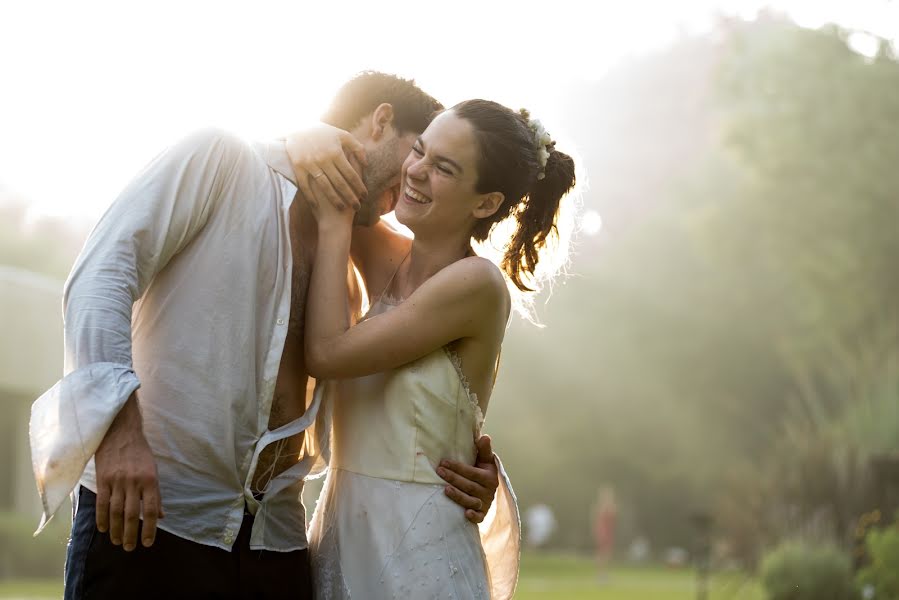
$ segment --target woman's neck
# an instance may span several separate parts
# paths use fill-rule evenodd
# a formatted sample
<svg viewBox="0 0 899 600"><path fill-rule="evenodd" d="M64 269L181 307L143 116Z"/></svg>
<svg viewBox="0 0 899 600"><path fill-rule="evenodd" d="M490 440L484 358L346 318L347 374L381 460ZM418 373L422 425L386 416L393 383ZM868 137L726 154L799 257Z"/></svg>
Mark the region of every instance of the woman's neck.
<svg viewBox="0 0 899 600"><path fill-rule="evenodd" d="M425 240L418 238L413 239L411 251L404 267L398 275L398 285L394 286L394 293L406 298L428 279L447 266L469 255L471 251L470 237L453 239Z"/></svg>

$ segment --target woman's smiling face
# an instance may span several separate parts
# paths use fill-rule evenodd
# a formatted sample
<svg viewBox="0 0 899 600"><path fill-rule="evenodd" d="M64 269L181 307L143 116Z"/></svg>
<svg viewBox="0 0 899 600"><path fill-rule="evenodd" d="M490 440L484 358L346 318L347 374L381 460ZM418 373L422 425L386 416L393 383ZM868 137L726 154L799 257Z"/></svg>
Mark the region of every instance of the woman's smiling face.
<svg viewBox="0 0 899 600"><path fill-rule="evenodd" d="M473 212L487 194L476 193L478 146L474 130L469 122L456 116L452 111L446 111L435 118L414 144L403 165L400 195L395 211L397 220L413 230L436 227L444 230L462 227L470 229L476 217Z"/></svg>

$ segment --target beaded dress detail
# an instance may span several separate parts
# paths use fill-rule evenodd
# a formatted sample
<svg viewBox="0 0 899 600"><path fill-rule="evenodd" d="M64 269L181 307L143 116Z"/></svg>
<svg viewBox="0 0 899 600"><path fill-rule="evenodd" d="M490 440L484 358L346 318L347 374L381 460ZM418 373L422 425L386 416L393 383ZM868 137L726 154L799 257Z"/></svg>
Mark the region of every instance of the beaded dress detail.
<svg viewBox="0 0 899 600"><path fill-rule="evenodd" d="M440 460L447 458L473 464L476 457L474 441L479 434L484 418L475 394L471 393L458 355L448 346L398 368L364 377L327 382L323 391L323 414L332 420L329 473L309 528L309 536L316 595L321 600L420 598L466 599L511 598L517 580L520 543L519 515L513 492L500 463L500 487L487 519L479 526L466 521L463 510L444 495L445 482L434 471ZM365 319L389 310L396 304L386 295L375 302Z"/></svg>

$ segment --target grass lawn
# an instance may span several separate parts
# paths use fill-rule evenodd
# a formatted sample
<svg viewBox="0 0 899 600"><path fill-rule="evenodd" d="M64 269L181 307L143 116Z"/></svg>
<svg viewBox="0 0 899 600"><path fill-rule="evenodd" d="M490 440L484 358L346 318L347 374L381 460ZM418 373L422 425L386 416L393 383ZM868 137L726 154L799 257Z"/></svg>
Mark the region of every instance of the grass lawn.
<svg viewBox="0 0 899 600"><path fill-rule="evenodd" d="M599 579L592 560L586 557L558 555L530 555L523 556L521 574L515 600L550 599L577 600L694 600L696 596L695 572L691 570L671 570L659 567L614 567L604 580ZM709 587L708 600L763 600L764 596L755 581L739 574L726 574L713 577Z"/></svg>
<svg viewBox="0 0 899 600"><path fill-rule="evenodd" d="M61 598L63 592L62 575L57 580L28 580L0 581L0 598L4 599L31 600L57 600Z"/></svg>
<svg viewBox="0 0 899 600"><path fill-rule="evenodd" d="M577 556L528 554L524 556L516 600L552 599L567 600L695 600L695 576L693 571L687 570L676 571L655 567L638 568L630 567L613 568L604 582L598 579L592 559ZM738 574L715 575L710 586L709 600L763 600L763 595L754 581ZM38 600L62 598L61 575L57 580L0 582L0 599Z"/></svg>

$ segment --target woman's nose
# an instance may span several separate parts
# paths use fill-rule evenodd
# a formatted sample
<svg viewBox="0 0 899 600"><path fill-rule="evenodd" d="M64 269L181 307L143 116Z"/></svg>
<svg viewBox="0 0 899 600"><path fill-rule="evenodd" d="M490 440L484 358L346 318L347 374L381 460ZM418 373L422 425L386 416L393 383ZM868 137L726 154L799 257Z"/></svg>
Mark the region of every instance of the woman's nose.
<svg viewBox="0 0 899 600"><path fill-rule="evenodd" d="M407 168L407 176L408 176L414 179L420 180L426 177L427 170L427 166L424 158L420 158L413 161Z"/></svg>

